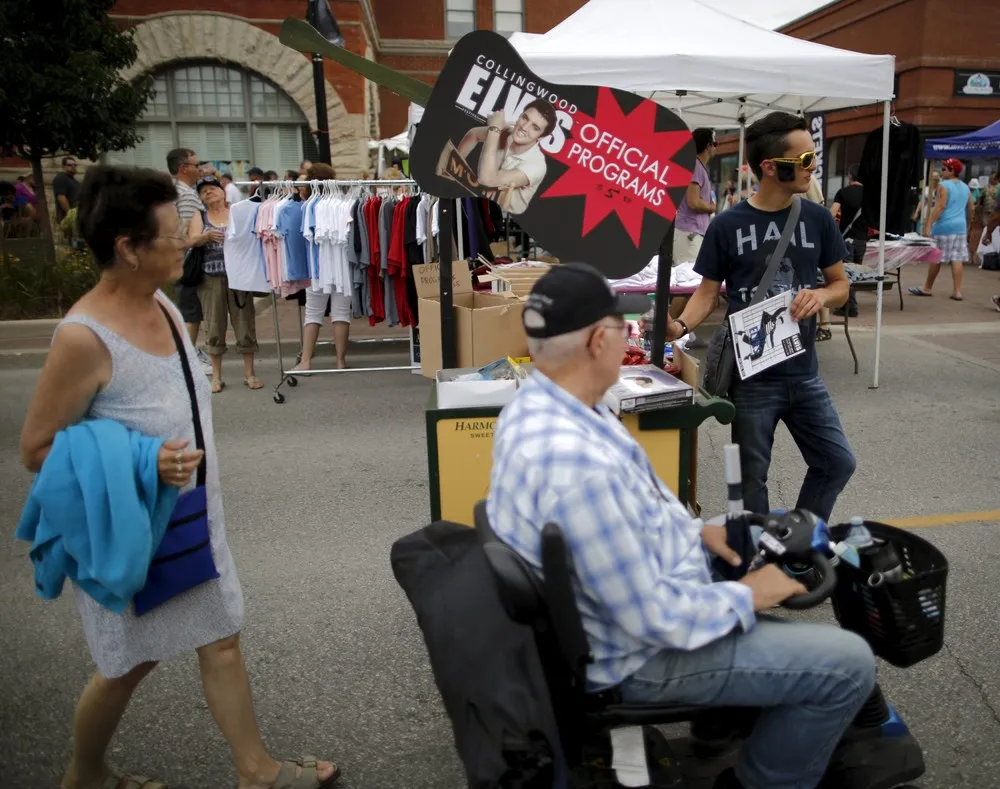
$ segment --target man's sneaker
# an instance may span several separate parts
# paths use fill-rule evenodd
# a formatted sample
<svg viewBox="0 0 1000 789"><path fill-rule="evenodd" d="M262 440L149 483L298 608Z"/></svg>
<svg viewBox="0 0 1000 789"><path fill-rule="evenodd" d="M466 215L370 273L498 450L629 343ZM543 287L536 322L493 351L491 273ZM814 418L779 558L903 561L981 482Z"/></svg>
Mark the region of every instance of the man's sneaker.
<svg viewBox="0 0 1000 789"><path fill-rule="evenodd" d="M991 300L998 312L1000 312L1000 294L991 296Z"/></svg>
<svg viewBox="0 0 1000 789"><path fill-rule="evenodd" d="M199 363L203 366L203 371L207 376L211 376L213 372L211 361L207 354L202 349L197 349L196 352Z"/></svg>

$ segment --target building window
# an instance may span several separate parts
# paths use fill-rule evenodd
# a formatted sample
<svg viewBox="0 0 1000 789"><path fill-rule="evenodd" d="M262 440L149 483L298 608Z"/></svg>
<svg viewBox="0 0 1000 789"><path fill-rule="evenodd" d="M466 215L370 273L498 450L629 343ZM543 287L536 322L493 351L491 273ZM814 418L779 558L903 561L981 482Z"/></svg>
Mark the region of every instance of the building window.
<svg viewBox="0 0 1000 789"><path fill-rule="evenodd" d="M255 73L217 64L185 64L171 67L154 74L155 94L136 128L144 139L132 150L108 153L108 160L124 164L164 169L167 152L176 147L191 148L203 161L210 162L220 171L242 178L252 165L282 173L287 169L297 169L303 159L318 159L318 153L304 114L280 88Z"/></svg>
<svg viewBox="0 0 1000 789"><path fill-rule="evenodd" d="M475 0L445 0L445 28L446 38L457 39L476 29Z"/></svg>
<svg viewBox="0 0 1000 789"><path fill-rule="evenodd" d="M524 0L494 0L494 28L496 32L508 37L515 32L524 32Z"/></svg>

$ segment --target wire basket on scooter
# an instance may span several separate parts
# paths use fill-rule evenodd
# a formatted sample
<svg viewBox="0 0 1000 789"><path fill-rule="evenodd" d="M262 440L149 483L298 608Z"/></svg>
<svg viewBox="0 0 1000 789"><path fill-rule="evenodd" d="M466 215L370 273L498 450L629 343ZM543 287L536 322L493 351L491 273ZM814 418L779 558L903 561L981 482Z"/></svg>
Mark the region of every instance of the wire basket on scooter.
<svg viewBox="0 0 1000 789"><path fill-rule="evenodd" d="M900 561L894 573L875 573L863 560L860 568L841 560L837 567L838 583L832 598L835 614L841 626L864 637L878 656L899 667L909 667L937 653L943 644L948 563L943 554L926 540L908 531L877 522L865 521L865 525L876 540L891 544ZM835 532L849 527L834 527Z"/></svg>

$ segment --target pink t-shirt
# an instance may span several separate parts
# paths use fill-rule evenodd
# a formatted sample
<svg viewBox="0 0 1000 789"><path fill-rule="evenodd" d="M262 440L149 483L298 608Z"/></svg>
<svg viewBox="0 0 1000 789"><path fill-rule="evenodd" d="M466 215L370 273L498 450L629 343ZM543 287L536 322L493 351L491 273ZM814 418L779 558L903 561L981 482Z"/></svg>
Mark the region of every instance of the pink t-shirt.
<svg viewBox="0 0 1000 789"><path fill-rule="evenodd" d="M705 234L712 218L712 214L694 212L688 205L686 196L677 210L675 225L676 230L689 233L693 232L701 235ZM711 184L709 174L705 166L700 160L696 160L695 169L690 183L697 183L699 187L699 196L702 202L711 203Z"/></svg>

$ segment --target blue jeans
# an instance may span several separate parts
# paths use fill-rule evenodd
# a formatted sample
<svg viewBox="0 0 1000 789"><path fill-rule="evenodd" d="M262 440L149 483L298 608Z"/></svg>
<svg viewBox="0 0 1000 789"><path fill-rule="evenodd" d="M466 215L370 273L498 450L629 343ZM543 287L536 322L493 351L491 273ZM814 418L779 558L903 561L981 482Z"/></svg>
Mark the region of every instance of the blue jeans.
<svg viewBox="0 0 1000 789"><path fill-rule="evenodd" d="M814 789L820 781L836 745L875 686L875 660L869 645L859 636L832 626L759 618L752 632L735 632L702 648L688 652L674 650L661 652L618 687L626 703L665 702L696 705L762 707L761 713L749 738L744 743L736 769L737 776L747 789Z"/></svg>
<svg viewBox="0 0 1000 789"><path fill-rule="evenodd" d="M791 380L767 379L736 382L731 395L736 408L732 431L733 441L739 444L742 470L744 507L755 513L770 512L767 483L775 432L779 420L783 421L794 439L808 467L796 504L828 521L837 498L855 471L856 461L826 387L818 376L806 379Z"/></svg>

